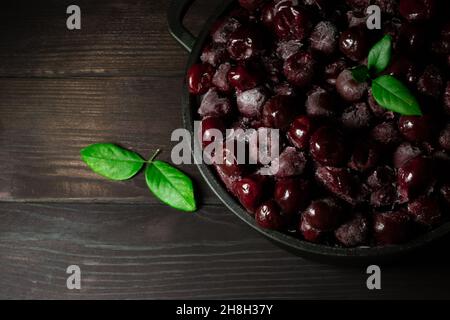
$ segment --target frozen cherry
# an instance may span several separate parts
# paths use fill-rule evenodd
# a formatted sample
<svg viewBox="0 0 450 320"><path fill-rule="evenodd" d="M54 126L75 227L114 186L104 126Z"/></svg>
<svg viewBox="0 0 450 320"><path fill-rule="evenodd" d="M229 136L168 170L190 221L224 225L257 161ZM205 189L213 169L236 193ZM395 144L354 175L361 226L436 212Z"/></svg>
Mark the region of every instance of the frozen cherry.
<svg viewBox="0 0 450 320"><path fill-rule="evenodd" d="M353 174L348 169L328 167L321 167L316 170L316 178L321 184L338 197L349 203L353 205L358 201L357 196L357 186L359 182Z"/></svg>
<svg viewBox="0 0 450 320"><path fill-rule="evenodd" d="M263 124L267 127L272 128L282 129L287 127L292 121L295 117L296 111L294 102L291 97L278 95L271 98L264 106L262 112L262 120Z"/></svg>
<svg viewBox="0 0 450 320"><path fill-rule="evenodd" d="M255 27L241 27L231 34L227 45L228 51L231 57L236 60L246 60L255 56L262 52L264 48L264 36L260 30Z"/></svg>
<svg viewBox="0 0 450 320"><path fill-rule="evenodd" d="M436 0L400 0L399 10L401 15L406 19L413 22L418 21L423 21L428 20L433 17L436 7Z"/></svg>
<svg viewBox="0 0 450 320"><path fill-rule="evenodd" d="M352 219L338 228L335 232L335 237L343 246L348 247L354 247L366 244L368 240L369 234L369 224L368 219L364 216L360 214L356 214Z"/></svg>
<svg viewBox="0 0 450 320"><path fill-rule="evenodd" d="M253 89L237 93L236 98L238 109L240 113L244 116L249 118L258 117L261 113L262 108L266 101L268 96L266 90L262 87L258 87Z"/></svg>
<svg viewBox="0 0 450 320"><path fill-rule="evenodd" d="M342 124L346 129L351 130L355 130L364 129L368 128L371 124L373 117L371 111L366 103L362 102L363 103L357 103L345 109L341 117Z"/></svg>
<svg viewBox="0 0 450 320"><path fill-rule="evenodd" d="M283 216L276 202L272 200L263 203L256 211L255 215L255 219L258 225L263 228L267 229L276 230L281 230L287 225L286 217Z"/></svg>
<svg viewBox="0 0 450 320"><path fill-rule="evenodd" d="M305 106L306 106L306 111L309 116L314 117L330 117L336 115L336 104L335 102L336 98L331 94L327 91L320 87L316 87L309 92L307 98Z"/></svg>
<svg viewBox="0 0 450 320"><path fill-rule="evenodd" d="M313 122L309 117L305 116L301 116L295 120L291 125L289 130L287 136L289 140L296 148L304 150L309 147L310 138L315 129L315 126Z"/></svg>
<svg viewBox="0 0 450 320"><path fill-rule="evenodd" d="M275 189L274 197L276 201L284 213L292 216L297 214L306 207L310 199L311 195L311 187L309 182L305 180L298 178L288 178L284 179L281 179L276 182Z"/></svg>
<svg viewBox="0 0 450 320"><path fill-rule="evenodd" d="M450 151L450 125L448 124L442 131L439 138L439 142L441 147L447 151Z"/></svg>
<svg viewBox="0 0 450 320"><path fill-rule="evenodd" d="M399 244L403 243L407 241L411 238L413 231L409 215L405 212L401 211L395 212L376 213L374 217L374 223L373 230L375 239L378 245L388 245Z"/></svg>
<svg viewBox="0 0 450 320"><path fill-rule="evenodd" d="M377 208L382 207L386 207L391 206L396 202L397 198L397 191L395 187L391 185L390 185L383 187L371 193L370 202L371 205Z"/></svg>
<svg viewBox="0 0 450 320"><path fill-rule="evenodd" d="M395 168L400 168L410 160L417 157L418 156L422 153L420 149L408 143L402 143L396 150L393 155L393 163Z"/></svg>
<svg viewBox="0 0 450 320"><path fill-rule="evenodd" d="M387 147L392 147L398 145L401 141L400 133L397 129L397 127L394 123L390 122L384 122L372 128L371 136L374 140L383 145Z"/></svg>
<svg viewBox="0 0 450 320"><path fill-rule="evenodd" d="M227 43L229 39L231 34L238 29L241 25L241 23L236 19L232 17L230 17L217 21L213 27L211 32L211 36L214 42L218 43L225 44Z"/></svg>
<svg viewBox="0 0 450 320"><path fill-rule="evenodd" d="M446 184L441 187L440 192L443 198L449 206L450 204L450 184Z"/></svg>
<svg viewBox="0 0 450 320"><path fill-rule="evenodd" d="M264 187L259 180L252 176L250 177L244 178L240 180L235 183L235 193L237 197L246 210L250 212L250 213L254 213L261 203L264 193Z"/></svg>
<svg viewBox="0 0 450 320"><path fill-rule="evenodd" d="M399 121L399 130L406 139L412 142L430 141L433 136L435 123L432 118L432 117L428 115L422 116L402 116Z"/></svg>
<svg viewBox="0 0 450 320"><path fill-rule="evenodd" d="M436 99L439 99L442 93L443 88L444 84L443 78L440 71L437 67L433 65L428 65L419 80L417 84L417 88L419 92L425 95L430 96Z"/></svg>
<svg viewBox="0 0 450 320"><path fill-rule="evenodd" d="M218 92L214 89L210 89L205 95L202 100L198 113L203 117L207 116L211 116L224 117L229 115L232 111L232 106L230 100L226 97L221 97Z"/></svg>
<svg viewBox="0 0 450 320"><path fill-rule="evenodd" d="M394 170L388 166L379 166L381 167L376 168L368 178L367 183L371 188L376 189L387 186L392 184L395 180Z"/></svg>
<svg viewBox="0 0 450 320"><path fill-rule="evenodd" d="M228 80L231 86L235 88L240 91L243 91L255 88L257 86L262 82L261 76L259 72L250 67L246 67L239 65L230 69L228 75Z"/></svg>
<svg viewBox="0 0 450 320"><path fill-rule="evenodd" d="M336 26L332 23L328 21L322 21L317 24L311 34L310 39L310 44L312 49L316 52L320 53L324 55L332 55L335 51L337 46L338 32Z"/></svg>
<svg viewBox="0 0 450 320"><path fill-rule="evenodd" d="M359 61L365 58L369 49L367 40L368 36L364 31L365 26L363 27L352 27L342 33L339 39L339 46L342 53L350 59L354 61Z"/></svg>
<svg viewBox="0 0 450 320"><path fill-rule="evenodd" d="M442 218L441 210L438 202L436 199L429 197L420 197L420 198L408 204L408 212L413 218L417 222L426 226L431 227L436 225L440 223Z"/></svg>
<svg viewBox="0 0 450 320"><path fill-rule="evenodd" d="M270 173L278 178L282 178L294 176L303 174L305 169L307 160L304 154L298 151L293 147L287 147L280 155L279 157L274 159L271 163L270 168Z"/></svg>
<svg viewBox="0 0 450 320"><path fill-rule="evenodd" d="M354 78L350 70L343 70L340 74L336 80L336 89L337 91L343 99L349 102L356 102L360 100L364 97L367 92L368 86L365 82L361 83L357 82Z"/></svg>
<svg viewBox="0 0 450 320"><path fill-rule="evenodd" d="M276 0L278 1L273 1L269 2L262 7L261 12L261 20L267 28L272 28L274 23L275 17L277 13L285 8L293 6L298 4L298 0Z"/></svg>
<svg viewBox="0 0 450 320"><path fill-rule="evenodd" d="M316 243L321 241L323 234L323 232L311 226L311 224L302 216L301 220L300 218L299 230L305 240Z"/></svg>
<svg viewBox="0 0 450 320"><path fill-rule="evenodd" d="M318 200L312 202L308 208L304 211L303 216L304 218L312 227L321 231L329 231L333 230L338 227L342 220L343 212L342 208L336 200L329 198Z"/></svg>
<svg viewBox="0 0 450 320"><path fill-rule="evenodd" d="M450 115L450 81L448 81L446 85L445 91L444 93L443 100L444 108L447 114Z"/></svg>
<svg viewBox="0 0 450 320"><path fill-rule="evenodd" d="M228 74L232 66L228 63L224 63L219 66L216 71L213 78L212 82L215 87L220 91L224 93L228 93L230 90L230 85L228 79Z"/></svg>
<svg viewBox="0 0 450 320"><path fill-rule="evenodd" d="M187 76L187 80L189 92L196 95L200 95L206 93L211 86L214 73L214 69L211 65L207 64L193 64L188 71Z"/></svg>
<svg viewBox="0 0 450 320"><path fill-rule="evenodd" d="M224 124L220 117L207 117L202 120L201 125L201 141L203 146L205 147L214 142L216 138L218 138L219 134L223 136L225 132L226 129Z"/></svg>
<svg viewBox="0 0 450 320"><path fill-rule="evenodd" d="M211 65L216 67L222 63L228 58L228 54L227 51L223 45L211 44L204 48L200 58L202 62L211 64Z"/></svg>
<svg viewBox="0 0 450 320"><path fill-rule="evenodd" d="M278 56L284 61L288 59L295 54L299 52L303 45L301 41L297 40L291 40L287 41L281 41L278 43L276 51Z"/></svg>
<svg viewBox="0 0 450 320"><path fill-rule="evenodd" d="M432 162L428 159L424 157L419 156L409 161L405 164L399 169L397 179L399 191L400 196L406 201L410 200L422 194L427 192L432 185L433 181L433 166Z"/></svg>
<svg viewBox="0 0 450 320"><path fill-rule="evenodd" d="M332 127L321 127L313 134L310 140L310 150L311 154L315 161L323 165L335 166L339 166L345 160L346 156L346 150L345 145L344 138L340 132L336 129Z"/></svg>
<svg viewBox="0 0 450 320"><path fill-rule="evenodd" d="M314 59L310 53L303 51L301 51L296 54L292 55L285 63L283 68L284 74L290 83L298 87L303 88L309 86L313 80L316 68L316 63Z"/></svg>
<svg viewBox="0 0 450 320"><path fill-rule="evenodd" d="M289 40L303 40L307 36L310 31L312 27L311 21L309 16L306 11L299 7L290 6L284 8L278 12L275 16L274 21L274 26L275 32L280 39Z"/></svg>

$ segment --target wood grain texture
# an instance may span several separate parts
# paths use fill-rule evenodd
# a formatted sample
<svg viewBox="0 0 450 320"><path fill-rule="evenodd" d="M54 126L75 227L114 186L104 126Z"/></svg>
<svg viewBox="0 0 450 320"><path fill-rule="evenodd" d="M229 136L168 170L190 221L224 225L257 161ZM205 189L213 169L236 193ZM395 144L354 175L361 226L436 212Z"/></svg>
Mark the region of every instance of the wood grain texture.
<svg viewBox="0 0 450 320"><path fill-rule="evenodd" d="M180 99L181 93L181 81L177 78L148 77L142 78L109 78L93 78L53 79L0 79L0 200L7 201L64 201L141 202L148 203L155 202L154 198L150 196L142 174L135 179L124 182L110 182L92 173L80 159L79 152L82 148L90 144L100 142L114 142L137 151L145 157L149 157L158 147L164 151L159 159L169 160L172 147L176 142L171 142L171 134L174 129L182 127ZM186 165L180 167L194 178L200 193L199 199L205 203L218 203L217 199L205 184L200 182L199 173L194 165Z"/></svg>
<svg viewBox="0 0 450 320"><path fill-rule="evenodd" d="M82 28L78 31L71 31L66 28L66 8L75 2L68 0L46 0L33 2L22 0L16 0L2 6L0 13L0 68L0 76L25 77L105 76L112 75L129 76L182 75L186 61L186 53L173 39L167 31L166 13L170 0L84 0L76 1L82 12ZM205 20L221 0L200 0L195 3L191 13L186 18L186 23L194 33L199 31Z"/></svg>
<svg viewBox="0 0 450 320"><path fill-rule="evenodd" d="M1 204L0 211L0 298L81 298L110 299L121 298L184 299L207 298L213 299L250 298L354 299L359 298L437 298L448 297L449 278L441 276L448 273L449 262L438 256L415 262L413 266L382 267L382 292L373 292L366 289L366 266L338 267L316 263L288 254L257 234L221 207L207 206L195 214L186 214L155 205L95 205L43 204ZM82 291L76 292L66 289L66 268L73 264L79 265L82 272Z"/></svg>

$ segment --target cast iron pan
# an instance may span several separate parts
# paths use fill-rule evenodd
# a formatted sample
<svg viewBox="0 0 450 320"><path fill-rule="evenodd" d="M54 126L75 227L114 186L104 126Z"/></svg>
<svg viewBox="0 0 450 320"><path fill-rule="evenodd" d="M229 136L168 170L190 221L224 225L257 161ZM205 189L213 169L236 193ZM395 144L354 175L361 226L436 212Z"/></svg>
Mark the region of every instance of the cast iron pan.
<svg viewBox="0 0 450 320"><path fill-rule="evenodd" d="M367 263L376 262L389 262L410 254L426 247L432 242L450 233L450 222L405 244L381 247L340 248L310 243L283 233L260 228L253 219L228 192L211 168L204 164L198 164L199 171L209 186L219 198L232 212L249 225L279 245L292 252L300 255L328 262L348 263L361 262ZM201 50L212 25L232 4L235 0L224 0L214 14L209 18L198 37L196 37L183 26L183 19L188 9L195 0L172 0L168 14L169 31L172 35L190 54L186 70L192 65L198 62ZM184 127L190 131L192 137L196 136L194 132L194 120L198 120L196 113L198 106L198 98L190 95L185 81L183 87L182 106Z"/></svg>

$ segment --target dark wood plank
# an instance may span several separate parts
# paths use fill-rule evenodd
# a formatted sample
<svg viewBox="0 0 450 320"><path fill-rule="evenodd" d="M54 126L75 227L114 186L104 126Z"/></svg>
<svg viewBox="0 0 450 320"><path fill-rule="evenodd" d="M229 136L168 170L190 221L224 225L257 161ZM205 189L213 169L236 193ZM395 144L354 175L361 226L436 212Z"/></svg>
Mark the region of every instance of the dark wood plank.
<svg viewBox="0 0 450 320"><path fill-rule="evenodd" d="M382 291L373 292L366 289L365 265L350 267L325 265L305 260L290 254L260 236L231 214L218 207L205 207L196 214L187 214L153 205L0 204L0 298L179 298L183 299L206 298L298 298L318 299L339 298L449 298L450 277L444 276L448 273L449 263L442 255L415 262L410 266L382 267ZM65 286L67 265L80 265L82 273L82 290L78 292L68 291Z"/></svg>
<svg viewBox="0 0 450 320"><path fill-rule="evenodd" d="M182 127L181 118L181 81L177 78L148 78L28 79L0 79L0 201L69 201L134 202L151 203L155 201L147 189L142 175L131 181L121 182L110 182L91 173L80 159L79 152L82 148L92 143L103 142L114 142L137 151L145 157L149 157L157 148L163 149L161 159L168 160L172 149L171 134L174 129ZM194 165L181 166L198 183L199 199L206 203L219 203L199 177L198 171Z"/></svg>
<svg viewBox="0 0 450 320"><path fill-rule="evenodd" d="M166 16L169 0L162 1L150 0L82 0L75 2L82 9L82 29L78 31L69 31L66 27L66 8L74 2L67 0L46 0L33 2L21 0L4 3L0 12L0 65L0 76L23 77L27 76L40 77L61 77L94 75L98 76L111 75L137 75L141 76L168 75L182 75L187 54L168 33L166 20ZM193 14L188 15L186 23L195 32L199 30L220 0L197 0L192 10Z"/></svg>

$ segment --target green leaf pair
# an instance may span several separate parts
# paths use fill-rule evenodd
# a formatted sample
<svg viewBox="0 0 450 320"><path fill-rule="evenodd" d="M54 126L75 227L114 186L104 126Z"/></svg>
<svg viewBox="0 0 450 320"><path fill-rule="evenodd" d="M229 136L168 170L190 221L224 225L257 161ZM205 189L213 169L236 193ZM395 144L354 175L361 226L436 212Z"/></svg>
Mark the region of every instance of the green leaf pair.
<svg viewBox="0 0 450 320"><path fill-rule="evenodd" d="M120 181L127 180L135 176L143 167L146 164L145 176L148 187L153 194L164 203L176 209L183 211L192 212L196 210L196 204L192 180L182 172L169 164L162 161L154 160L159 151L148 161L145 161L139 154L122 148L114 144L105 143L103 144L93 144L81 150L81 156L83 161L96 173L106 178L116 181Z"/></svg>
<svg viewBox="0 0 450 320"><path fill-rule="evenodd" d="M422 115L419 103L406 86L394 77L390 75L383 75L376 78L372 81L372 93L375 100L379 105L387 109L401 114L410 116L414 115L418 116ZM352 74L354 79L359 82L364 82L371 79L371 74L379 74L385 70L390 64L392 56L392 37L386 34L378 43L373 46L369 53L368 60L368 66L359 66L352 69Z"/></svg>

